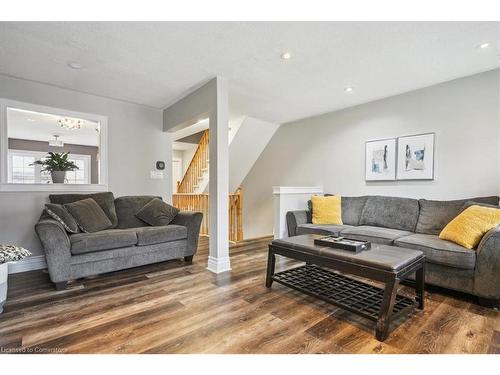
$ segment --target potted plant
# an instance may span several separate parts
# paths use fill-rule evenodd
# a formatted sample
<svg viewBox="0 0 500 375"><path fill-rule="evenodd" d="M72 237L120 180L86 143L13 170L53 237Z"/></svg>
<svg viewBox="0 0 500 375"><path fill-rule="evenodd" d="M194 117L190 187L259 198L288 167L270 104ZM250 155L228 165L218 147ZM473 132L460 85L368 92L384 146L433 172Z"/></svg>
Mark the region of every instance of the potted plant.
<svg viewBox="0 0 500 375"><path fill-rule="evenodd" d="M15 246L9 245L0 245L0 313L2 313L4 304L6 300L7 294L8 266L8 262L18 261L32 254L29 251L23 248Z"/></svg>
<svg viewBox="0 0 500 375"><path fill-rule="evenodd" d="M68 160L69 152L59 153L49 152L47 157L41 160L37 160L32 164L41 165L42 167L42 172L47 171L51 173L53 183L64 183L67 170L68 171L73 171L80 168L72 161Z"/></svg>

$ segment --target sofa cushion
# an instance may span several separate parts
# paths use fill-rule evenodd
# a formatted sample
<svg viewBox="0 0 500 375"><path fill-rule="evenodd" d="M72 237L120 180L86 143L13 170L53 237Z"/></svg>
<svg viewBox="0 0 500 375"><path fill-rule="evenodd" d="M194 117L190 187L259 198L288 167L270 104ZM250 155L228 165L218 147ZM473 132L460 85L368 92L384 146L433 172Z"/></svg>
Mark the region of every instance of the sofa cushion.
<svg viewBox="0 0 500 375"><path fill-rule="evenodd" d="M137 245L140 246L150 245L167 242L179 240L187 238L187 229L185 226L177 225L166 225L168 226L148 227L136 228L137 240Z"/></svg>
<svg viewBox="0 0 500 375"><path fill-rule="evenodd" d="M343 230L351 227L352 226L345 225L323 224L315 224L307 223L305 224L301 224L297 226L296 231L296 235L311 234L337 235Z"/></svg>
<svg viewBox="0 0 500 375"><path fill-rule="evenodd" d="M499 200L499 196L489 196L458 200L443 201L420 199L419 202L420 211L415 231L416 233L429 234L439 234L446 225L464 209L464 205L470 201L498 206Z"/></svg>
<svg viewBox="0 0 500 375"><path fill-rule="evenodd" d="M399 238L394 243L396 246L420 250L425 254L427 262L465 269L472 269L475 267L476 257L476 252L467 249L454 243L444 240L439 239L439 237L435 235L423 234L413 234L408 236Z"/></svg>
<svg viewBox="0 0 500 375"><path fill-rule="evenodd" d="M341 202L342 208L342 218L343 224L352 225L359 225L359 224L364 206L369 196L351 197L346 197L342 196Z"/></svg>
<svg viewBox="0 0 500 375"><path fill-rule="evenodd" d="M147 246L131 246L103 251L98 251L71 256L70 261L71 265L78 265L78 278L81 274L88 275L94 275L99 273L110 272L122 269L134 267L142 265L160 262L185 256L187 247L187 240L181 240Z"/></svg>
<svg viewBox="0 0 500 375"><path fill-rule="evenodd" d="M136 213L136 217L148 224L154 226L164 226L169 224L181 210L164 202L158 198L154 198L149 202L140 210Z"/></svg>
<svg viewBox="0 0 500 375"><path fill-rule="evenodd" d="M359 225L364 225L382 227L414 232L419 214L419 205L418 200L407 198L380 196L369 196L363 208L361 215Z"/></svg>
<svg viewBox="0 0 500 375"><path fill-rule="evenodd" d="M55 220L61 223L68 233L79 233L80 231L78 224L75 219L66 209L63 205L57 204L47 203L49 204L45 204L45 210L48 215Z"/></svg>
<svg viewBox="0 0 500 375"><path fill-rule="evenodd" d="M92 233L81 233L70 235L71 249L71 253L75 255L99 251L103 251L118 248L132 246L137 244L137 238L136 231L132 229L121 230L119 229L109 229L103 231Z"/></svg>
<svg viewBox="0 0 500 375"><path fill-rule="evenodd" d="M462 212L468 208L472 206L476 206L483 207L499 209L500 207L500 206L491 204L481 203L476 202L472 201L467 201L462 207L460 212Z"/></svg>
<svg viewBox="0 0 500 375"><path fill-rule="evenodd" d="M111 222L102 209L91 197L86 199L66 204L64 206L76 221L83 232L90 233L101 231L113 227Z"/></svg>
<svg viewBox="0 0 500 375"><path fill-rule="evenodd" d="M393 245L393 241L401 237L407 236L412 234L412 232L394 229L370 226L360 226L356 227L353 227L342 230L340 234L344 237L354 239L365 241L370 241L374 243L389 245Z"/></svg>
<svg viewBox="0 0 500 375"><path fill-rule="evenodd" d="M148 226L148 224L143 221L139 219L135 216L145 205L155 198L161 199L160 197L152 196L122 196L115 200L116 211L118 219L118 228L122 229L129 228L134 228Z"/></svg>
<svg viewBox="0 0 500 375"><path fill-rule="evenodd" d="M118 223L117 213L116 212L113 193L111 192L100 192L102 193L86 194L53 194L49 195L49 202L63 205L68 203L72 203L77 201L85 199L90 198L94 199L97 203L103 210L106 215L112 223L112 228L116 227Z"/></svg>

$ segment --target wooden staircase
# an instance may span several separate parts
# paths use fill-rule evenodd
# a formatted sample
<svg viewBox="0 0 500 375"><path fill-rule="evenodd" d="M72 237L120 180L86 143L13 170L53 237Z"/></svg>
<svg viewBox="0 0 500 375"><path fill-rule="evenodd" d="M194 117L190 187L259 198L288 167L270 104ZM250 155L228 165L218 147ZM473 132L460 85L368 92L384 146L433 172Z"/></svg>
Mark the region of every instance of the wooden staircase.
<svg viewBox="0 0 500 375"><path fill-rule="evenodd" d="M178 193L196 193L199 186L200 182L204 177L205 173L208 173L209 163L209 131L208 129L204 131L194 155L185 173L181 182L178 182Z"/></svg>
<svg viewBox="0 0 500 375"><path fill-rule="evenodd" d="M178 182L177 188L177 193L173 194L173 205L181 210L197 211L203 213L203 219L201 225L200 234L205 235L209 235L209 195L202 190L200 184L207 177L209 165L209 129L204 131L194 155L183 177L182 181ZM235 242L243 240L243 225L242 218L243 196L242 191L240 186L235 193L229 195L229 240Z"/></svg>

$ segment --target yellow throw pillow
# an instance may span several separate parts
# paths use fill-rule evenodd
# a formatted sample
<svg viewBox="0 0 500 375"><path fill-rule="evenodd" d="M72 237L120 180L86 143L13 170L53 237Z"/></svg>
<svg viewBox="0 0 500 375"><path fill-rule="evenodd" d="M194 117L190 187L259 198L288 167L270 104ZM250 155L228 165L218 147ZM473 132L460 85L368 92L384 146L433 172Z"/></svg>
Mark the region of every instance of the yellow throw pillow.
<svg viewBox="0 0 500 375"><path fill-rule="evenodd" d="M320 196L314 195L311 197L312 205L312 223L317 224L342 224L341 209L341 196Z"/></svg>
<svg viewBox="0 0 500 375"><path fill-rule="evenodd" d="M451 241L469 249L476 248L484 235L491 229L500 224L500 209L473 205L466 209L445 226L438 238Z"/></svg>

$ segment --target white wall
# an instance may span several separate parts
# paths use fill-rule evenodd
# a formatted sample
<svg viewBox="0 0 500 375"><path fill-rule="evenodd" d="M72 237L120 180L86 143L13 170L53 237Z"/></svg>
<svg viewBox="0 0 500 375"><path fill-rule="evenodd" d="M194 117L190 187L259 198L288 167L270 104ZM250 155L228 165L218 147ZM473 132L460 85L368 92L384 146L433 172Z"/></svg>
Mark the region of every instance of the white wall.
<svg viewBox="0 0 500 375"><path fill-rule="evenodd" d="M172 157L181 160L182 172L183 176L187 170L196 150L198 145L196 144L192 144L194 145L190 148L183 150L173 150Z"/></svg>
<svg viewBox="0 0 500 375"><path fill-rule="evenodd" d="M183 151L181 150L172 150L172 158L174 158L182 160L183 155Z"/></svg>
<svg viewBox="0 0 500 375"><path fill-rule="evenodd" d="M451 199L500 193L500 122L499 118L500 96L500 69L456 80L393 97L283 125L278 130L244 181L243 188L245 193L244 228L246 238L272 234L273 223L272 186L324 186L324 191L344 195L374 194L437 199ZM436 132L435 163L435 181L364 182L364 143L368 140L415 134L426 132Z"/></svg>
<svg viewBox="0 0 500 375"><path fill-rule="evenodd" d="M140 194L150 194L159 195L170 201L172 185L171 180L171 146L170 135L162 131L162 114L161 110L59 88L34 82L16 79L0 75L0 97L15 100L65 109L108 116L108 147L109 188L116 196ZM41 254L40 245L33 229L49 193L17 192L0 192L0 243L10 243L26 247L35 254ZM150 180L150 171L155 169L155 163L158 159L167 162L163 180Z"/></svg>
<svg viewBox="0 0 500 375"><path fill-rule="evenodd" d="M238 189L252 167L278 128L278 124L268 122L251 117L246 117L239 125L232 137L229 148L229 191L231 195Z"/></svg>
<svg viewBox="0 0 500 375"><path fill-rule="evenodd" d="M197 149L197 145L193 145L193 147L182 151L182 165L183 175L185 174Z"/></svg>

